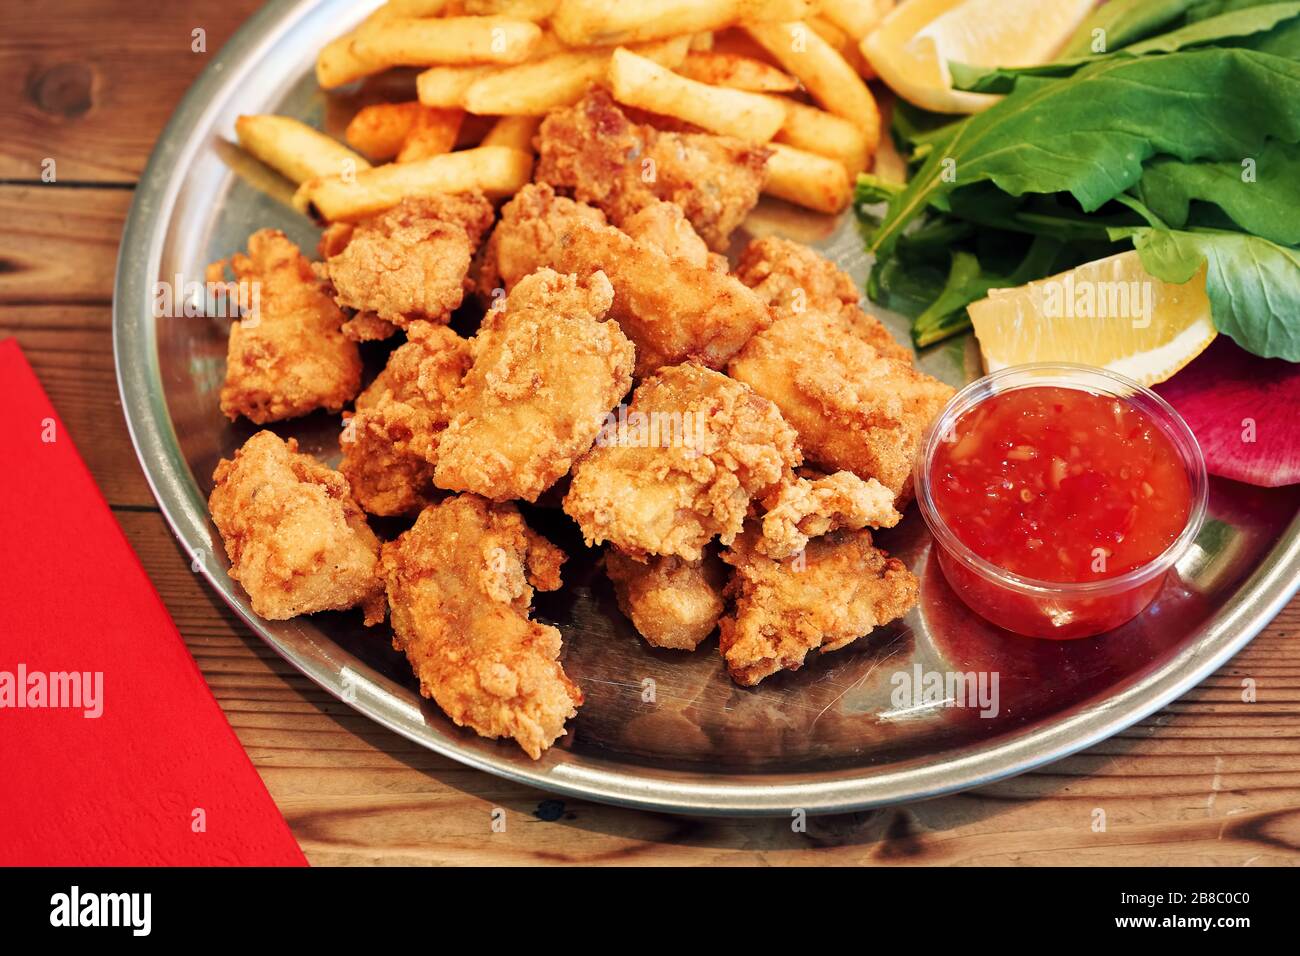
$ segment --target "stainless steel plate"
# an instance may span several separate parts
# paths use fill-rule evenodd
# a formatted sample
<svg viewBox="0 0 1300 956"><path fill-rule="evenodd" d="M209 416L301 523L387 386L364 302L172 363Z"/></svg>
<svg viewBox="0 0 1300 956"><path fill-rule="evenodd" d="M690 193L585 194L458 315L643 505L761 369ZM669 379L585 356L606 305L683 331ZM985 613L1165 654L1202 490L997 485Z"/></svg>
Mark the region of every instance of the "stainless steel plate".
<svg viewBox="0 0 1300 956"><path fill-rule="evenodd" d="M917 515L881 538L885 547L908 561L923 580L921 605L900 624L750 690L735 687L722 670L713 642L693 655L651 650L634 635L567 519L555 509L529 508L528 519L572 553L563 592L538 596L536 616L560 626L566 638L565 668L584 689L588 701L562 741L538 763L525 758L511 742L489 742L456 727L420 697L404 659L390 649L386 629L366 632L355 614L324 614L283 623L260 621L227 575L224 552L205 510L213 469L252 433L248 425L231 425L218 413L217 394L223 377L227 323L206 318L153 318L154 282L203 279L205 264L241 248L251 230L274 225L313 249L317 230L283 204L289 187L230 146L239 113L285 113L337 130L351 104L322 96L311 75L316 50L361 19L373 5L342 0L282 0L257 13L218 55L182 102L155 149L129 215L118 268L114 322L116 362L125 412L144 470L172 527L215 588L257 633L314 681L386 727L465 764L552 791L633 806L696 813L752 814L845 811L970 788L1055 760L1123 729L1193 687L1248 642L1285 603L1300 581L1300 489L1266 491L1218 481L1211 492L1211 519L1192 553L1152 607L1132 625L1097 639L1056 644L1007 636L983 624L954 599L930 557L928 538ZM894 674L983 670L999 674L1000 710L994 719L952 707L901 708L892 700ZM763 206L747 228L780 231L828 250L861 281L867 265L851 223L820 220L777 204ZM329 461L337 460L338 417L319 415L275 428ZM926 368L956 384L973 372L969 342L957 342L923 356ZM382 364L384 348L367 345L372 370ZM905 324L886 316L902 338Z"/></svg>

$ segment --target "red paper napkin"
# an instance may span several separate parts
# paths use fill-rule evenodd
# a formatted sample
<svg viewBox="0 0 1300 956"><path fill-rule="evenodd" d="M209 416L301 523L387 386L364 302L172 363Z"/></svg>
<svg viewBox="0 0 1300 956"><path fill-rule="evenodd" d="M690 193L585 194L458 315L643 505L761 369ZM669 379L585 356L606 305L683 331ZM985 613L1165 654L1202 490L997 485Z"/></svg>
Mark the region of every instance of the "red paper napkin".
<svg viewBox="0 0 1300 956"><path fill-rule="evenodd" d="M305 865L305 859L205 683L172 622L15 341L0 341L0 642L0 865Z"/></svg>

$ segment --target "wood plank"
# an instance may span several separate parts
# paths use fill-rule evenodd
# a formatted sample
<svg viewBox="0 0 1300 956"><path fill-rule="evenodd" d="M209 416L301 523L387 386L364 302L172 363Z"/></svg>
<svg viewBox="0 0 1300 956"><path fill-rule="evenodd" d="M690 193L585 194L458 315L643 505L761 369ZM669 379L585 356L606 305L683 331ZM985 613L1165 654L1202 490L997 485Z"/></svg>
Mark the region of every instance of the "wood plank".
<svg viewBox="0 0 1300 956"><path fill-rule="evenodd" d="M106 499L111 505L153 508L155 502L136 457L123 417L112 355L110 306L104 305L12 305L0 303L0 338L15 336Z"/></svg>
<svg viewBox="0 0 1300 956"><path fill-rule="evenodd" d="M0 220L7 224L0 232L0 304L11 305L54 302L90 304L111 303L118 248L124 222L133 194L131 190L94 188L70 189L50 185L0 187Z"/></svg>
<svg viewBox="0 0 1300 956"><path fill-rule="evenodd" d="M260 0L150 4L146 10L132 0L61 0L56 11L43 4L9 2L0 7L0 87L11 92L0 125L0 179L40 181L43 159L54 159L58 182L85 180L132 182L139 177L155 140L185 90L239 25L261 5ZM192 30L205 30L206 53L193 51Z"/></svg>
<svg viewBox="0 0 1300 956"><path fill-rule="evenodd" d="M307 681L244 628L194 572L157 513L122 513L118 518L164 598L213 691L313 863L520 864L783 864L950 865L1035 863L1263 865L1296 862L1300 836L1300 659L1300 605L1294 604L1244 652L1188 696L1108 742L1038 771L970 793L874 812L808 819L806 832L794 832L789 820L706 820L637 812L555 797L462 767L377 726ZM1257 681L1258 701L1241 701L1241 680L1248 675ZM505 811L505 833L492 832L492 812ZM1096 810L1105 811L1106 831L1093 832Z"/></svg>

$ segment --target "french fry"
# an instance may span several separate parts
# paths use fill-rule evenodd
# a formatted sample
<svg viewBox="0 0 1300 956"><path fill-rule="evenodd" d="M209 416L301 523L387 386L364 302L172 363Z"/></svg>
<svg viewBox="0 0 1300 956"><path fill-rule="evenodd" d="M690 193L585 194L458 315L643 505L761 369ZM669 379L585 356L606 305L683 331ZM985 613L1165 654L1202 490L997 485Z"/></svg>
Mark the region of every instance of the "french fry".
<svg viewBox="0 0 1300 956"><path fill-rule="evenodd" d="M600 80L606 70L610 54L604 50L590 50L556 54L536 61L505 69L493 70L471 83L462 95L463 107L471 113L493 115L543 115L553 109L570 105L580 99L587 88Z"/></svg>
<svg viewBox="0 0 1300 956"><path fill-rule="evenodd" d="M503 16L536 22L544 21L554 13L559 0L464 0L462 6L465 14L479 16Z"/></svg>
<svg viewBox="0 0 1300 956"><path fill-rule="evenodd" d="M841 55L848 64L861 76L865 79L871 78L875 74L856 42L852 40L848 34L832 22L820 16L815 16L805 21L807 25Z"/></svg>
<svg viewBox="0 0 1300 956"><path fill-rule="evenodd" d="M357 112L346 128L345 139L350 146L372 160L383 161L391 159L397 155L424 107L417 101L375 104L364 107Z"/></svg>
<svg viewBox="0 0 1300 956"><path fill-rule="evenodd" d="M706 84L753 92L789 92L798 89L798 80L762 61L729 53L691 51L688 55L681 69L683 75L693 80Z"/></svg>
<svg viewBox="0 0 1300 956"><path fill-rule="evenodd" d="M318 177L352 173L370 169L370 164L366 159L324 134L294 119L271 115L242 115L235 121L236 133L239 143L244 149L294 182L299 183Z"/></svg>
<svg viewBox="0 0 1300 956"><path fill-rule="evenodd" d="M717 29L742 21L798 20L814 12L815 4L810 0L615 0L561 0L551 21L552 28L566 45L576 47L595 45L624 45L634 42Z"/></svg>
<svg viewBox="0 0 1300 956"><path fill-rule="evenodd" d="M436 17L444 13L450 5L449 0L389 0L384 6L379 8L386 16L395 17L418 18L427 18Z"/></svg>
<svg viewBox="0 0 1300 956"><path fill-rule="evenodd" d="M893 6L893 0L822 0L820 15L840 29L855 43L861 40L865 35L873 30Z"/></svg>
<svg viewBox="0 0 1300 956"><path fill-rule="evenodd" d="M522 116L504 116L497 120L482 142L482 146L503 146L525 152L533 152L533 141L541 122L541 117L524 115Z"/></svg>
<svg viewBox="0 0 1300 956"><path fill-rule="evenodd" d="M786 119L773 140L799 149L836 159L843 163L851 178L866 169L871 156L866 135L859 127L839 116L793 100L773 97L786 108Z"/></svg>
<svg viewBox="0 0 1300 956"><path fill-rule="evenodd" d="M713 52L731 54L757 60L779 69L778 62L741 27L732 27L714 33Z"/></svg>
<svg viewBox="0 0 1300 956"><path fill-rule="evenodd" d="M395 163L364 170L351 177L332 176L305 181L294 196L294 207L305 212L313 208L328 222L354 221L395 206L405 197L434 193L479 190L490 198L497 199L512 195L529 182L533 161L532 154L500 146L488 146L448 153L409 163Z"/></svg>
<svg viewBox="0 0 1300 956"><path fill-rule="evenodd" d="M376 63L357 55L353 49L353 44L357 31L353 31L330 42L319 52L316 65L317 80L322 89L333 89L359 79L384 71L387 67L382 63ZM448 6L448 0L390 0L364 20L361 27L376 21L398 17L436 17Z"/></svg>
<svg viewBox="0 0 1300 956"><path fill-rule="evenodd" d="M451 152L456 143L465 112L459 109L438 109L422 107L396 158L398 163L408 163Z"/></svg>
<svg viewBox="0 0 1300 956"><path fill-rule="evenodd" d="M417 77L417 95L421 104L429 107L446 108L463 106L467 91L478 80L497 72L499 68L490 66L436 66L422 72Z"/></svg>
<svg viewBox="0 0 1300 956"><path fill-rule="evenodd" d="M494 71L474 81L465 92L462 104L471 113L493 115L543 115L554 109L571 105L580 99L590 86L599 82L606 76L612 52L608 47L556 54L536 61ZM682 36L670 40L647 43L634 48L638 54L670 69L680 65L688 51L690 37Z"/></svg>
<svg viewBox="0 0 1300 956"><path fill-rule="evenodd" d="M359 28L352 43L352 52L360 59L389 66L427 66L435 64L518 63L527 59L542 38L542 30L533 22L502 17L453 17L438 19L396 18L387 17L368 21Z"/></svg>
<svg viewBox="0 0 1300 956"><path fill-rule="evenodd" d="M780 104L767 97L739 90L707 85L672 72L624 48L618 48L610 61L609 82L613 97L623 104L678 118L710 131L754 142L766 142L772 138L785 121L785 110Z"/></svg>
<svg viewBox="0 0 1300 956"><path fill-rule="evenodd" d="M463 107L467 91L474 82L509 67L489 65L463 66L434 66L420 73L417 79L417 95L423 105L442 108ZM540 60L567 51L552 33L545 33L530 55L529 62Z"/></svg>
<svg viewBox="0 0 1300 956"><path fill-rule="evenodd" d="M880 135L880 117L877 105L865 83L844 58L803 22L748 23L745 28L786 70L798 78L811 95L823 108L858 125L866 135L869 148L874 150Z"/></svg>
<svg viewBox="0 0 1300 956"><path fill-rule="evenodd" d="M316 64L316 74L318 85L328 91L382 71L386 68L381 64L375 64L356 55L353 51L353 45L356 35L355 31L338 38L325 45L318 53ZM383 18L385 8L381 7L364 22L369 23Z"/></svg>
<svg viewBox="0 0 1300 956"><path fill-rule="evenodd" d="M767 164L768 176L763 192L805 207L827 214L837 214L847 207L852 199L852 182L843 164L839 161L782 144L775 143L768 145L772 152Z"/></svg>

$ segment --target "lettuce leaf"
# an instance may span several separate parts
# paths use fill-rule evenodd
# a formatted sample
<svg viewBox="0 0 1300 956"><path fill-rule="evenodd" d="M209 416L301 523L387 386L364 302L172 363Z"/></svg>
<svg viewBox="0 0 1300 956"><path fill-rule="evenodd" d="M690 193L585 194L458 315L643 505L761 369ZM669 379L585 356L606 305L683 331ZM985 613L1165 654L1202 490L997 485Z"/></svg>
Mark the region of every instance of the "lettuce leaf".
<svg viewBox="0 0 1300 956"><path fill-rule="evenodd" d="M1131 237L1147 272L1167 282L1181 284L1189 280L1208 262L1206 282L1215 326L1245 349L1258 356L1300 363L1300 250L1288 248L1259 237L1237 232L1214 230L1182 231L1147 227L1111 230L1114 238Z"/></svg>
<svg viewBox="0 0 1300 956"><path fill-rule="evenodd" d="M1256 157L1218 162L1185 163L1170 157L1157 157L1147 164L1134 195L1164 223L1175 228L1185 227L1191 219L1193 202L1213 204L1219 207L1239 229L1282 245L1300 245L1300 146L1269 141Z"/></svg>
<svg viewBox="0 0 1300 956"><path fill-rule="evenodd" d="M1281 23L1300 17L1300 2L1273 2L1200 20L1159 36L1106 52L1082 57L1063 57L1047 64L1015 68L998 68L976 67L954 62L949 64L954 87L963 90L985 93L1007 93L1014 89L1017 79L1027 76L1065 76L1088 64L1108 59L1167 53L1269 33Z"/></svg>
<svg viewBox="0 0 1300 956"><path fill-rule="evenodd" d="M1160 153L1184 160L1227 161L1257 154L1270 137L1289 143L1300 142L1300 62L1245 49L1210 48L1148 58L1107 60L1084 68L1071 77L1057 80L1023 78L1012 95L963 123L935 147L904 191L890 202L888 212L870 238L869 249L887 256L908 224L941 197L961 185L990 180L1008 194L1068 192L1086 212L1094 211L1141 180L1143 162Z"/></svg>

